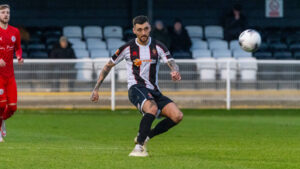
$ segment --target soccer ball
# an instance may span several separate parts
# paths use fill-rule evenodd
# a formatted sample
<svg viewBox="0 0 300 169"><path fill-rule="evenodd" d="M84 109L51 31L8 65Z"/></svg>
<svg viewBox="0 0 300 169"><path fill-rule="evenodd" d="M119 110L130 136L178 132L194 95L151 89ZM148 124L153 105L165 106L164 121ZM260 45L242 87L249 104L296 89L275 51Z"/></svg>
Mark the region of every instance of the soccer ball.
<svg viewBox="0 0 300 169"><path fill-rule="evenodd" d="M247 29L240 34L239 39L239 43L242 49L247 52L255 52L259 47L261 43L261 37L259 33L255 30L251 29Z"/></svg>

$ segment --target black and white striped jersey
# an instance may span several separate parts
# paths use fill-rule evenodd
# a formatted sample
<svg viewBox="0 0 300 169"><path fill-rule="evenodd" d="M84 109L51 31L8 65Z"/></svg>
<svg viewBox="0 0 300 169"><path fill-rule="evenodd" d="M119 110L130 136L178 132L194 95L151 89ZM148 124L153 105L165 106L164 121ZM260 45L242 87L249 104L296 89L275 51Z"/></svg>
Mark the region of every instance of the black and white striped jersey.
<svg viewBox="0 0 300 169"><path fill-rule="evenodd" d="M149 43L144 46L139 44L136 39L131 40L124 45L119 48L112 57L111 60L114 64L118 64L125 59L126 63L127 70L128 88L135 84L139 84L143 85L147 88L152 89L159 89L158 84L158 75L160 60L161 58L165 63L169 60L173 59L168 49L160 42L149 37Z"/></svg>

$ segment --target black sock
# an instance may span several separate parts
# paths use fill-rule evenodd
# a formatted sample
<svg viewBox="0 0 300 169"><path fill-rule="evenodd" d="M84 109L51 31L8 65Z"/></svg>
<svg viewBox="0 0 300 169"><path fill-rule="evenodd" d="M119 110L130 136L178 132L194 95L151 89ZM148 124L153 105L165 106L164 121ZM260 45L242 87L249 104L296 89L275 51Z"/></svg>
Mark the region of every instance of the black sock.
<svg viewBox="0 0 300 169"><path fill-rule="evenodd" d="M149 134L150 133L152 124L155 119L155 116L149 113L146 113L143 117L140 123L140 126L138 138L137 140L139 144L143 145L146 138Z"/></svg>
<svg viewBox="0 0 300 169"><path fill-rule="evenodd" d="M155 136L163 133L167 131L171 128L175 126L178 123L173 122L170 118L165 118L165 119L161 121L156 125L154 129L151 130L149 135L147 135L151 138Z"/></svg>

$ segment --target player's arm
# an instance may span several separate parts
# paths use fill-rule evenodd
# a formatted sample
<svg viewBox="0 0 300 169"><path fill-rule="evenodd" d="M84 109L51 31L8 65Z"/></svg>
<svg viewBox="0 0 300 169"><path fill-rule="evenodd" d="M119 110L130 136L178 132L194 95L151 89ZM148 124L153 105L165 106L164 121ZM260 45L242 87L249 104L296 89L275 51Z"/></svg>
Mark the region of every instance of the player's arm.
<svg viewBox="0 0 300 169"><path fill-rule="evenodd" d="M115 66L115 64L110 60L103 68L100 73L99 77L95 86L92 93L90 100L93 102L97 102L99 99L99 93L98 95L99 89L100 87L106 77L109 73L111 69L111 68Z"/></svg>
<svg viewBox="0 0 300 169"><path fill-rule="evenodd" d="M174 59L169 59L167 63L170 69L171 69L171 74L170 72L173 81L177 81L181 80L181 76L179 70L179 66L176 64Z"/></svg>
<svg viewBox="0 0 300 169"><path fill-rule="evenodd" d="M21 39L19 30L17 30L16 36L15 51L16 56L18 60L18 63L21 64L25 61L24 60L22 57L22 52L21 43Z"/></svg>

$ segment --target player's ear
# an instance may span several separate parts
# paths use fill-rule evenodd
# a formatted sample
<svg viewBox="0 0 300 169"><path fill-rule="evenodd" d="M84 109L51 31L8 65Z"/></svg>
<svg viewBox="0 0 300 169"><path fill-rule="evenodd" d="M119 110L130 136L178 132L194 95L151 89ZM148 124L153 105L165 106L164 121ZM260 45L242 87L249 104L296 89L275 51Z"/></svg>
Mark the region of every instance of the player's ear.
<svg viewBox="0 0 300 169"><path fill-rule="evenodd" d="M134 34L136 34L135 30L135 26L134 25L132 29Z"/></svg>

